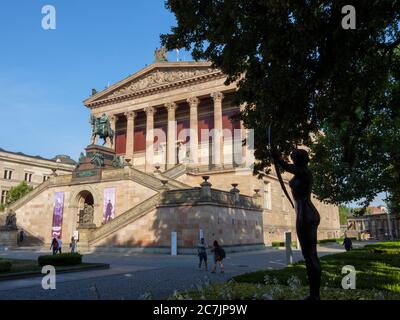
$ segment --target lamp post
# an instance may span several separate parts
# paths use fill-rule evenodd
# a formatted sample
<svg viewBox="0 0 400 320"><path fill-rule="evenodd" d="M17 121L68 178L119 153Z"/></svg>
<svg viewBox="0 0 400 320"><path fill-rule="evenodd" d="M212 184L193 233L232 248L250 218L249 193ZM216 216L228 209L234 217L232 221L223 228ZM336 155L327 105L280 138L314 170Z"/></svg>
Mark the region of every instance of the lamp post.
<svg viewBox="0 0 400 320"><path fill-rule="evenodd" d="M388 230L389 240L393 240L392 227L390 211L391 210L387 209L387 218ZM388 199L388 195L386 191L386 199Z"/></svg>

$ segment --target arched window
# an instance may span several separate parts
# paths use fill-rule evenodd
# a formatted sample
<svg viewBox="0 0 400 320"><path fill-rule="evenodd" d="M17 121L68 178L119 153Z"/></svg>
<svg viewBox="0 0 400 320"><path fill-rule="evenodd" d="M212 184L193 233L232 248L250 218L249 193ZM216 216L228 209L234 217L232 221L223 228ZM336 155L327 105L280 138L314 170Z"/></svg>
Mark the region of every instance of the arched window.
<svg viewBox="0 0 400 320"><path fill-rule="evenodd" d="M272 210L272 205L271 188L271 182L265 181L264 182L263 202L263 205L264 209L271 210Z"/></svg>

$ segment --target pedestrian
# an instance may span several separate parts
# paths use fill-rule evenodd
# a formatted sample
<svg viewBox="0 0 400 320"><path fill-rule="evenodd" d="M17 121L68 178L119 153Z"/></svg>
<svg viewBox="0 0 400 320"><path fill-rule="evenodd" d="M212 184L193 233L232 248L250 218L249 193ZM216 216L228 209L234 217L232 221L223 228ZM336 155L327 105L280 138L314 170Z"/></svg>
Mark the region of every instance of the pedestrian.
<svg viewBox="0 0 400 320"><path fill-rule="evenodd" d="M18 232L17 241L19 245L24 241L24 230L22 229Z"/></svg>
<svg viewBox="0 0 400 320"><path fill-rule="evenodd" d="M198 245L197 252L198 250L199 264L199 269L201 269L202 263L204 260L205 270L208 270L207 265L207 246L205 243L205 242L204 238L201 238L200 242Z"/></svg>
<svg viewBox="0 0 400 320"><path fill-rule="evenodd" d="M217 265L219 265L221 270L221 273L224 273L223 259L224 259L226 255L224 249L220 246L216 240L215 240L213 244L213 249L211 250L214 254L214 264L213 268L211 272L214 273L216 272Z"/></svg>
<svg viewBox="0 0 400 320"><path fill-rule="evenodd" d="M76 252L77 242L74 237L71 238L70 249L71 253L75 253Z"/></svg>
<svg viewBox="0 0 400 320"><path fill-rule="evenodd" d="M59 236L57 241L58 243L58 251L61 255L62 253L62 241L60 236Z"/></svg>
<svg viewBox="0 0 400 320"><path fill-rule="evenodd" d="M52 249L53 255L56 255L58 251L58 241L56 237L55 236L52 240L50 248L51 251Z"/></svg>
<svg viewBox="0 0 400 320"><path fill-rule="evenodd" d="M346 251L349 251L353 249L352 245L352 241L349 237L348 238L346 234L342 245L344 245Z"/></svg>

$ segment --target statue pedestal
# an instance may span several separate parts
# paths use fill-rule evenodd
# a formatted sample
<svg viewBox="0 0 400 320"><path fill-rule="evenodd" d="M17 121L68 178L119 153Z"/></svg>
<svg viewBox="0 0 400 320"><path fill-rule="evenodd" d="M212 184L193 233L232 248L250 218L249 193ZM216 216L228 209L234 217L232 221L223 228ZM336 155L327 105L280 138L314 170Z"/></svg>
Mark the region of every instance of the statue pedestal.
<svg viewBox="0 0 400 320"><path fill-rule="evenodd" d="M73 173L73 180L83 180L91 182L97 181L101 179L101 173L103 169L113 169L113 162L116 156L115 150L107 147L95 145L90 145L85 148L85 154L83 154L79 160L79 164ZM93 160L95 155L100 159L101 159L99 163Z"/></svg>
<svg viewBox="0 0 400 320"><path fill-rule="evenodd" d="M96 225L92 224L86 224L84 225L83 225L78 228L79 234L78 250L81 251L87 251L90 249L90 245L89 243L91 238L92 232L96 229Z"/></svg>
<svg viewBox="0 0 400 320"><path fill-rule="evenodd" d="M88 170L98 168L113 168L112 164L116 154L115 150L110 148L105 147L96 145L90 145L85 148L86 154L82 160L81 161L78 170ZM101 154L104 160L104 162L102 166L97 166L93 163L91 161L93 158L95 154Z"/></svg>
<svg viewBox="0 0 400 320"><path fill-rule="evenodd" d="M1 228L0 231L0 246L2 247L6 247L13 248L18 246L17 242L17 238L18 230L14 229Z"/></svg>

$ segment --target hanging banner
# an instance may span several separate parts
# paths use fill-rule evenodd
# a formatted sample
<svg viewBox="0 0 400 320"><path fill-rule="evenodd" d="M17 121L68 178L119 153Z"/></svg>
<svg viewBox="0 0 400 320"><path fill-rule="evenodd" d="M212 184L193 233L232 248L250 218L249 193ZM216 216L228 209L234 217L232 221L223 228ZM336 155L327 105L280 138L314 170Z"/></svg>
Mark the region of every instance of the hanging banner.
<svg viewBox="0 0 400 320"><path fill-rule="evenodd" d="M62 225L63 215L64 197L64 193L62 192L57 192L56 194L55 192L55 197L53 214L52 233L52 237L56 237L57 238L62 236Z"/></svg>
<svg viewBox="0 0 400 320"><path fill-rule="evenodd" d="M104 209L103 222L104 224L108 222L113 219L114 219L115 215L115 199L116 189L114 188L106 188L104 191Z"/></svg>

